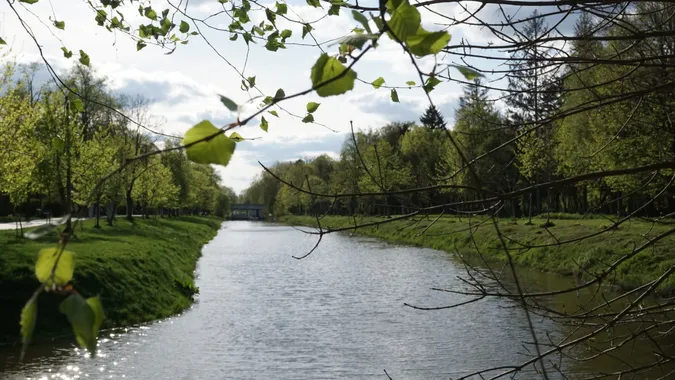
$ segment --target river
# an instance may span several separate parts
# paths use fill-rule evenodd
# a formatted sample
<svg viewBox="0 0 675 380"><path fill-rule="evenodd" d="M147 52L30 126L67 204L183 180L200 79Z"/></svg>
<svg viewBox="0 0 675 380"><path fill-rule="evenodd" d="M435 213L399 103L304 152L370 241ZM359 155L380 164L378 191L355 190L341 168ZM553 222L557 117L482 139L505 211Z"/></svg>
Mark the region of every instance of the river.
<svg viewBox="0 0 675 380"><path fill-rule="evenodd" d="M446 253L429 249L396 246L373 240L334 234L326 236L317 250L302 261L290 257L307 252L317 240L290 227L253 222L225 222L216 237L205 246L197 269L198 301L181 315L146 325L102 332L98 357L91 359L69 339L57 343L31 345L29 359L18 364L18 348L0 350L0 379L22 379L387 379L384 369L395 379L446 379L493 366L517 364L528 356L520 342L532 340L524 313L509 301L490 299L449 310L422 311L403 306L404 302L425 306L439 306L462 300L459 296L430 290L431 287L452 287L458 284L456 277L464 274L464 269ZM535 319L536 330L557 336L563 329L547 320ZM532 372L525 372L518 379L536 378ZM569 368L571 372L584 370Z"/></svg>

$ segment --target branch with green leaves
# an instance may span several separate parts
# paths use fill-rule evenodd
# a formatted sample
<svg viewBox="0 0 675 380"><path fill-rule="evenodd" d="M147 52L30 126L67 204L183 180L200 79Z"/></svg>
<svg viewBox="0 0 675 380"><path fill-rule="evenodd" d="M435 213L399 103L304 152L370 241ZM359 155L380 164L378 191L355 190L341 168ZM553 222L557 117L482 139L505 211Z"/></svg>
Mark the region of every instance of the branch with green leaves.
<svg viewBox="0 0 675 380"><path fill-rule="evenodd" d="M428 31L423 27L420 12L406 0L390 0L381 14L367 16L355 10L351 12L353 19L362 26L354 29L354 33L337 41L338 48L334 53L322 52L310 70L311 88L288 96L283 89L278 89L273 96L265 96L256 112L219 128L207 120L200 121L186 132L179 146L147 152L128 159L115 170L100 178L85 203L89 204L104 182L121 171L133 162L166 152L185 149L188 159L196 163L228 166L238 142L246 139L236 132L226 133L260 116L260 129L268 132L269 122L263 115L264 111L278 117L272 107L284 101L315 92L321 98L342 95L354 89L355 81L360 80L353 68L368 52L377 48L379 40L385 35L400 44L403 50L413 58L437 55L450 42L450 34L445 31ZM74 253L66 250L70 231L63 231L56 247L40 250L35 269L37 279L42 283L21 312L21 331L23 339L22 357L31 339L37 316L37 298L43 292L51 292L67 296L59 308L70 321L78 343L94 354L96 349L96 338L104 316L99 297L85 299L70 285L74 271ZM138 52L150 43L170 50L167 54L173 53L178 46L187 44L190 36L200 35L199 31L192 31L188 21L173 22L175 15L168 9L159 12L150 6L139 5L138 14L150 21L132 30L120 9L122 1L101 0L100 4L90 4L95 13L94 22L112 32L119 31L134 38ZM252 22L248 14L253 10L248 0L243 0L228 11L233 20L229 28L234 42L240 34L247 45L262 37L266 37L266 49L272 52L285 48L284 43L293 34L289 29L279 30L276 24L277 16L289 19L285 15L288 10L286 3L276 3L275 10L260 6L258 10L265 12L267 21L252 26L250 33L244 27ZM58 80L70 93L70 105L73 112L83 112L82 94ZM440 82L434 71L426 75L422 88L427 95ZM314 114L321 104L317 102L308 102L302 122L315 123ZM381 77L369 83L375 88L385 87L390 90L392 102L399 102L396 86L384 86L385 79ZM12 8L27 32L36 44L45 63L49 65L35 36L10 2ZM339 14L339 9L353 7L342 1L332 1L327 16ZM226 96L220 96L221 103L234 114L239 112L239 105ZM85 51L79 50L79 63L89 67L92 59ZM248 77L242 83L242 89L247 90L256 86L255 77ZM469 79L479 74L465 67L456 67ZM302 37L312 34L311 23L303 23ZM65 22L53 19L53 27L62 30L66 28ZM41 236L54 228L47 228L34 232L31 237ZM73 58L73 52L64 46L62 50L65 58ZM20 0L26 5L34 4L39 0ZM319 8L321 3L312 1L310 5ZM417 85L410 81L405 84L410 88ZM50 69L50 74L59 79L55 71Z"/></svg>

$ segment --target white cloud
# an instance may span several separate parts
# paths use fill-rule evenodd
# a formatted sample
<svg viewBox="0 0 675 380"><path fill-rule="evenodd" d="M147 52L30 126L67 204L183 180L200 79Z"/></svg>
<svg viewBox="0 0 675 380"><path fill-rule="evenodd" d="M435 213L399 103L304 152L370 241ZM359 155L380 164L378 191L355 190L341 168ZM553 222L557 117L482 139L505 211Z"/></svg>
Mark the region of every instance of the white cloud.
<svg viewBox="0 0 675 380"><path fill-rule="evenodd" d="M193 36L188 45L180 45L172 55L165 55L166 51L152 45L136 52L136 42L122 32L110 32L94 23L95 12L84 2L54 2L56 18L67 23L64 31L46 27L25 10L29 9L49 26L49 16L54 17L49 2L44 1L31 5L15 2L14 6L30 25L48 60L57 70L66 70L78 56L80 48L89 55L93 66L99 74L106 76L112 89L130 93L138 92L155 100L150 107L151 114L166 121L161 128L164 132L180 135L201 119L209 119L219 126L235 121L237 116L230 112L219 102L217 94L224 94L240 104L246 103L249 97L273 95L280 87L289 95L307 89L311 84L310 69L321 52L309 35L302 39L302 23L291 22L279 16L276 22L280 29L288 28L294 32L286 48L273 53L266 50L263 41L248 46L240 39L231 43L228 31L217 31L203 24L191 25L194 31L197 26L212 45L207 44L200 36ZM419 79L410 59L395 42L383 38L378 48L356 65L354 69L365 83L357 82L353 92L343 96L323 98L311 94L286 101L281 104L284 109L303 118L307 101L321 102L314 119L327 127L304 123L280 109L276 109L280 118L264 113L270 129L266 134L259 127L259 117L242 127L240 133L246 137L261 139L240 143L228 168L217 168L225 184L241 191L261 170L256 161L260 160L267 164L279 160L325 153L336 157L352 121L357 129L377 128L389 121L404 119L416 121L428 103L422 89L398 89L400 104L391 103L388 88L374 89L368 83L381 76L385 78L387 85L401 86L411 79L419 84ZM320 43L342 36L358 25L346 9L342 9L339 16L323 17L327 9L314 8L299 0L290 0L288 18L305 21L321 20L314 25L313 35ZM40 59L37 48L9 7L0 8L0 36L7 41L18 61L26 63ZM443 83L431 94L434 101L448 115L461 92L460 85ZM465 26L454 26L447 30L453 35L453 43L465 38L475 42L489 42L490 33ZM197 17L204 17L224 9L216 0L191 0L187 12ZM441 29L449 20L422 9L425 26L431 29ZM138 14L136 2L120 10L133 25L149 22ZM443 14L461 18L461 7L456 3L435 5L431 8ZM242 77L254 76L261 92L240 90ZM224 13L207 20L211 26L227 28L231 21L230 16ZM418 61L421 70L430 73L437 61L429 57ZM261 98L242 108L240 117L246 117L254 113ZM249 14L254 22L265 19L264 12L257 11ZM69 61L62 56L62 45L75 52ZM163 1L153 1L152 6L159 10L170 7ZM336 54L337 46L322 46L325 51ZM437 60L449 63L455 58L439 56ZM360 3L376 7L377 1L371 0ZM461 1L474 8L477 3ZM262 3L272 7L275 2ZM177 13L176 20L185 19Z"/></svg>

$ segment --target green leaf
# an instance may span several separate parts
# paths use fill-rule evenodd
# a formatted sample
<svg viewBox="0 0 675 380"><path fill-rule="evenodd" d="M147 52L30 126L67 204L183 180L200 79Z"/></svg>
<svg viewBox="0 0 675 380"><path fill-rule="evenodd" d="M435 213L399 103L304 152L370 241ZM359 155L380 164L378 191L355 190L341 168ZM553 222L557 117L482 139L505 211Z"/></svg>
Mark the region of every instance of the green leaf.
<svg viewBox="0 0 675 380"><path fill-rule="evenodd" d="M229 137L229 138L237 143L245 140L241 135L236 132L233 132Z"/></svg>
<svg viewBox="0 0 675 380"><path fill-rule="evenodd" d="M284 98L285 97L285 93L283 89L279 88L275 94L274 96L274 100L277 101Z"/></svg>
<svg viewBox="0 0 675 380"><path fill-rule="evenodd" d="M288 29L284 29L280 34L280 36L282 39L282 41L286 39L291 37L292 35L292 31Z"/></svg>
<svg viewBox="0 0 675 380"><path fill-rule="evenodd" d="M312 31L313 29L313 27L309 24L305 23L307 24L303 24L302 34L302 38L304 39L306 35Z"/></svg>
<svg viewBox="0 0 675 380"><path fill-rule="evenodd" d="M65 47L61 47L61 49L65 58L71 58L73 54L72 51L69 50Z"/></svg>
<svg viewBox="0 0 675 380"><path fill-rule="evenodd" d="M321 7L320 2L320 0L306 0L306 3L311 6L314 7Z"/></svg>
<svg viewBox="0 0 675 380"><path fill-rule="evenodd" d="M185 21L181 21L180 23L179 30L181 33L188 33L190 29L190 25L186 22Z"/></svg>
<svg viewBox="0 0 675 380"><path fill-rule="evenodd" d="M277 25L275 24L276 20L276 15L271 9L267 8L265 10L267 20L274 25Z"/></svg>
<svg viewBox="0 0 675 380"><path fill-rule="evenodd" d="M341 6L339 5L331 5L331 6L328 11L328 15L334 15L338 16L340 11Z"/></svg>
<svg viewBox="0 0 675 380"><path fill-rule="evenodd" d="M84 65L87 66L89 66L90 62L90 57L82 50L79 51L80 55L79 62Z"/></svg>
<svg viewBox="0 0 675 380"><path fill-rule="evenodd" d="M256 77L254 76L247 78L247 81L250 87L255 87L256 81Z"/></svg>
<svg viewBox="0 0 675 380"><path fill-rule="evenodd" d="M311 81L318 95L324 97L343 94L353 89L357 73L350 69L347 69L337 58L329 57L327 53L323 53L317 60L311 71Z"/></svg>
<svg viewBox="0 0 675 380"><path fill-rule="evenodd" d="M63 21L54 21L54 26L59 29L64 30L65 28L65 22Z"/></svg>
<svg viewBox="0 0 675 380"><path fill-rule="evenodd" d="M384 78L383 77L379 77L370 84L376 89L379 89L385 82Z"/></svg>
<svg viewBox="0 0 675 380"><path fill-rule="evenodd" d="M307 114L302 120L302 122L307 123L309 123L314 122L314 118L312 114Z"/></svg>
<svg viewBox="0 0 675 380"><path fill-rule="evenodd" d="M282 3L276 2L276 13L279 15L283 15L287 13L287 5L284 3Z"/></svg>
<svg viewBox="0 0 675 380"><path fill-rule="evenodd" d="M272 111L267 111L271 114L277 117L279 117L279 116L276 110L270 110Z"/></svg>
<svg viewBox="0 0 675 380"><path fill-rule="evenodd" d="M392 101L397 103L399 102L399 98L396 89L391 88L390 95Z"/></svg>
<svg viewBox="0 0 675 380"><path fill-rule="evenodd" d="M51 286L51 275L54 267L56 264L56 268L54 271L54 284L58 286L66 285L72 279L74 268L73 252L63 250L62 253L60 248L44 248L39 251L38 258L35 265L35 273L38 280L47 286Z"/></svg>
<svg viewBox="0 0 675 380"><path fill-rule="evenodd" d="M147 46L145 42L141 40L138 40L136 45L137 51L139 51L145 47Z"/></svg>
<svg viewBox="0 0 675 380"><path fill-rule="evenodd" d="M238 106L235 102L228 98L222 95L219 95L221 103L227 107L229 111L235 112L238 110Z"/></svg>
<svg viewBox="0 0 675 380"><path fill-rule="evenodd" d="M81 113L85 111L83 102L82 101L79 97L72 97L71 102L72 105L76 112L80 112Z"/></svg>
<svg viewBox="0 0 675 380"><path fill-rule="evenodd" d="M72 294L63 301L60 306L60 312L66 315L70 323L78 343L82 347L88 349L92 356L95 354L96 346L96 337L94 334L94 329L97 317L94 311L88 302L80 294Z"/></svg>
<svg viewBox="0 0 675 380"><path fill-rule="evenodd" d="M96 338L101 325L105 317L105 316L99 296L94 296L96 297L91 297L86 299L87 304L89 305L92 310L94 314L94 320L93 327L92 331L94 339Z"/></svg>
<svg viewBox="0 0 675 380"><path fill-rule="evenodd" d="M267 132L268 130L268 123L264 116L261 118L261 122L260 127L263 131ZM271 114L274 111L270 111ZM274 112L276 113L275 110ZM278 115L277 116L278 118Z"/></svg>
<svg viewBox="0 0 675 380"><path fill-rule="evenodd" d="M182 145L195 144L186 148L187 155L190 160L197 163L208 164L218 164L227 166L236 147L236 143L220 132L223 132L216 127L209 121L205 120L197 124L187 131L182 141Z"/></svg>
<svg viewBox="0 0 675 380"><path fill-rule="evenodd" d="M484 76L480 73L468 67L459 65L449 65L453 67L454 67L468 80L474 80L474 79L479 77L483 77Z"/></svg>
<svg viewBox="0 0 675 380"><path fill-rule="evenodd" d="M425 92L429 93L430 92L435 88L435 86L441 83L441 81L435 77L432 76L427 79L425 84L424 87Z"/></svg>
<svg viewBox="0 0 675 380"><path fill-rule="evenodd" d="M353 35L346 36L336 41L339 43L349 45L361 49L366 42L371 41L377 41L380 35L372 34L355 34Z"/></svg>
<svg viewBox="0 0 675 380"><path fill-rule="evenodd" d="M148 18L152 20L156 20L157 18L157 13L151 7L147 7L145 8L144 9L144 15Z"/></svg>
<svg viewBox="0 0 675 380"><path fill-rule="evenodd" d="M30 298L23 308L20 315L20 321L22 341L22 350L20 356L20 360L23 360L28 346L31 341L37 318L37 293Z"/></svg>
<svg viewBox="0 0 675 380"><path fill-rule="evenodd" d="M420 27L421 21L421 17L419 11L414 7L409 4L407 0L403 0L392 12L392 14L388 24L390 31L388 31L389 36L394 40L407 41L409 37L415 35ZM393 33L397 39L391 34Z"/></svg>
<svg viewBox="0 0 675 380"><path fill-rule="evenodd" d="M40 0L19 0L19 2L29 4L34 4L38 2Z"/></svg>
<svg viewBox="0 0 675 380"><path fill-rule="evenodd" d="M309 114L313 113L317 110L320 105L320 103L312 102L308 102L306 106L306 109Z"/></svg>
<svg viewBox="0 0 675 380"><path fill-rule="evenodd" d="M447 46L451 38L450 34L444 31L429 32L420 27L420 28L414 36L410 36L406 41L409 49L414 55L421 56L434 55L440 52L443 48Z"/></svg>
<svg viewBox="0 0 675 380"><path fill-rule="evenodd" d="M352 17L363 26L363 28L369 33L367 34L372 34L372 32L369 25L368 19L361 13L355 10L352 10Z"/></svg>
<svg viewBox="0 0 675 380"><path fill-rule="evenodd" d="M415 86L416 84L416 82L414 81L408 81L405 83L409 86Z"/></svg>
<svg viewBox="0 0 675 380"><path fill-rule="evenodd" d="M95 19L96 23L100 26L103 26L105 23L107 19L107 14L104 10L100 9L102 10L97 10L97 15L96 13Z"/></svg>
<svg viewBox="0 0 675 380"><path fill-rule="evenodd" d="M6 41L4 39L0 38L0 45L6 45Z"/></svg>

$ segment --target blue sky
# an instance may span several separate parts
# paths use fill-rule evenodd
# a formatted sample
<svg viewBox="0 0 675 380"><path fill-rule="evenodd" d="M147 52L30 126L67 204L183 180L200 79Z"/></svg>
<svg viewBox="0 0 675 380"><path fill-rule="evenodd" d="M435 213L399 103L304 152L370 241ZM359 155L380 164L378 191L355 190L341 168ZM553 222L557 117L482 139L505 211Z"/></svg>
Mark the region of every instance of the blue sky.
<svg viewBox="0 0 675 380"><path fill-rule="evenodd" d="M171 55L166 55L158 48L149 46L137 53L134 41L122 33L112 33L94 23L95 12L83 1L41 0L34 5L15 4L20 14L28 22L40 43L49 62L58 70L66 70L72 63L62 56L61 45L76 53L81 49L89 54L92 67L101 75L107 76L113 89L131 94L140 93L153 100L150 110L153 116L162 121L162 131L181 135L199 120L208 119L218 125L229 123L236 117L220 103L216 94L222 93L242 105L250 96L239 88L241 79L232 65L246 76L256 76L256 83L265 95L273 95L279 87L289 94L311 87L310 68L321 52L317 47L288 45L287 49L271 53L262 44L252 45L247 57L246 45L240 40L233 42L229 40L229 34L212 30L200 25L201 31L224 60L199 36L194 36L188 45L182 45ZM261 170L258 160L266 164L324 153L336 156L353 120L356 129L378 128L390 121L416 121L427 105L422 89L399 90L400 104L391 103L388 89L375 90L369 85L357 82L354 91L338 97L319 98L315 93L285 102L281 105L291 113L304 115L306 103L313 100L321 104L314 118L336 132L322 126L303 123L278 109L280 117L266 116L270 124L268 134L259 129L257 121L243 127L238 132L245 137L260 139L240 143L230 164L225 168L218 168L224 184L241 192ZM383 43L354 67L358 76L369 83L381 75L389 85L401 85L410 80L419 81L409 59L395 43L383 39ZM7 4L0 5L0 35L8 44L1 52L11 51L5 59L14 59L21 64L39 60L38 50ZM344 9L339 16L326 17L315 25L314 36L319 42L348 34L357 24ZM457 83L442 83L432 94L432 98L447 119L451 121L461 90ZM453 44L463 39L476 43L487 43L493 40L486 31L466 26L449 28ZM290 17L306 21L318 19L327 10L309 7L304 1L287 1ZM189 15L203 18L223 8L216 0L190 0L188 8ZM290 29L294 32L289 42L312 42L308 38L301 40L301 25L278 19L277 27ZM428 29L438 29L448 20L422 9L422 19ZM458 3L435 5L436 12L457 17L463 13ZM133 26L141 22L136 3L122 12ZM230 23L225 16L210 19L213 27L225 27ZM50 17L66 22L65 31L48 26ZM434 66L434 58L420 60L421 69L427 72ZM158 10L170 7L164 1L153 1L152 6ZM253 22L259 22L265 17L262 11L250 14ZM437 57L445 63L461 63L449 57ZM496 10L486 9L486 17L497 17ZM244 117L255 107L244 107L241 111ZM336 53L337 46L323 46L329 52ZM461 2L464 6L475 7L477 3ZM496 63L487 64L483 68L495 67ZM274 2L259 2L271 7Z"/></svg>

